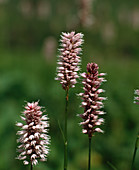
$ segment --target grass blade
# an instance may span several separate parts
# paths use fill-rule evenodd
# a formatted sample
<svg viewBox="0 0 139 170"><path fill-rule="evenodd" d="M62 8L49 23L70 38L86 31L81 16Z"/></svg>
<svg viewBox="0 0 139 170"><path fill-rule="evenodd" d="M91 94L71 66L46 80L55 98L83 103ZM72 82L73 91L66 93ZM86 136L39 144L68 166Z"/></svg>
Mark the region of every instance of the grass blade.
<svg viewBox="0 0 139 170"><path fill-rule="evenodd" d="M114 170L118 170L113 164L108 161L107 164Z"/></svg>
<svg viewBox="0 0 139 170"><path fill-rule="evenodd" d="M131 170L135 169L134 168L134 164L137 151L139 144L139 133L138 133L135 144L134 152L132 161Z"/></svg>

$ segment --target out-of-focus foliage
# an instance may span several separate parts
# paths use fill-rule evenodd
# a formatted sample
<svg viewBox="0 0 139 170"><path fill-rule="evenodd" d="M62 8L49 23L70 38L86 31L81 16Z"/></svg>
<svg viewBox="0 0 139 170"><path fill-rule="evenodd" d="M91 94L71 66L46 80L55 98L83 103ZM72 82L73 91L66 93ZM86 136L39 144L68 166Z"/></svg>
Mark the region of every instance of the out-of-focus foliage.
<svg viewBox="0 0 139 170"><path fill-rule="evenodd" d="M83 46L82 65L82 71L85 71L87 62L96 62L100 67L100 72L107 72L107 81L102 88L106 90L105 95L109 98L105 103L104 109L107 113L104 117L106 121L103 127L105 131L104 135L98 134L92 138L92 169L99 170L107 170L111 169L107 162L109 162L116 166L119 170L128 170L130 169L135 142L139 127L139 106L133 103L134 93L134 89L139 88L139 50L138 46L139 34L139 2L126 0L121 1L119 0L114 1L106 0L92 0L91 7L91 18L90 25L82 25L81 18L82 7L80 0L73 1L55 0L48 1L46 0L0 0L0 170L9 170L29 169L29 167L23 165L21 161L15 159L16 155L16 135L17 127L15 127L15 122L20 120L20 115L23 110L24 101L33 101L40 100L40 105L45 106L50 119L51 150L47 163L40 163L33 169L44 170L42 169L55 170L61 170L63 167L63 141L58 121L63 128L63 121L65 94L59 83L55 81L56 62L58 53L56 49L59 45L59 36L62 31L69 31L74 30L84 33L85 42ZM68 127L69 153L69 170L86 170L88 158L88 140L87 136L81 133L81 127L77 124L82 120L75 115L84 112L79 106L81 101L75 94L82 91L80 82L75 88L70 90L69 120ZM139 169L139 154L137 153L135 164L135 168Z"/></svg>

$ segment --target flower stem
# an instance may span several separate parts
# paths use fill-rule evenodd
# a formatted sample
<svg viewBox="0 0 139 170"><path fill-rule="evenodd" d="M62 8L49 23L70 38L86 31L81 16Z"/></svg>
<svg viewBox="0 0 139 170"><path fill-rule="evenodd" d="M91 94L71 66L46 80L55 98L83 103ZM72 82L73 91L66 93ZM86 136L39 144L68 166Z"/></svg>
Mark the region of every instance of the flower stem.
<svg viewBox="0 0 139 170"><path fill-rule="evenodd" d="M90 170L91 166L91 137L89 137L89 149L88 162L88 170Z"/></svg>
<svg viewBox="0 0 139 170"><path fill-rule="evenodd" d="M64 170L67 170L67 117L68 105L68 101L69 97L68 99L69 92L69 88L67 88L66 91L66 99L65 112L65 123L64 136L65 137L64 144Z"/></svg>
<svg viewBox="0 0 139 170"><path fill-rule="evenodd" d="M31 162L31 170L33 170L33 167Z"/></svg>
<svg viewBox="0 0 139 170"><path fill-rule="evenodd" d="M139 144L139 133L138 133L135 144L134 152L132 161L131 170L134 170L134 163L136 154Z"/></svg>

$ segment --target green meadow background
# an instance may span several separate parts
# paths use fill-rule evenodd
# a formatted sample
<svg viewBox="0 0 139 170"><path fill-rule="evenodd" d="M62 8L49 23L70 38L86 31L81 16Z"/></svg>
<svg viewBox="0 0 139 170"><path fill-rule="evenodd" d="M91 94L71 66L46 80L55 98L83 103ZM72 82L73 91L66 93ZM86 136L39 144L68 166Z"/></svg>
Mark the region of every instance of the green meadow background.
<svg viewBox="0 0 139 170"><path fill-rule="evenodd" d="M39 100L40 105L45 107L50 120L50 129L49 133L51 137L50 153L47 162L40 162L33 170L63 170L63 140L59 125L63 127L65 103L65 93L58 81L54 80L56 73L56 63L58 54L59 42L61 32L69 32L73 30L84 33L84 42L83 46L81 72L85 71L87 62L94 62L98 64L100 68L100 72L107 72L106 81L101 87L106 90L104 96L108 97L104 109L107 114L104 115L105 123L102 127L106 133L102 134L96 134L92 140L92 170L112 170L109 163L113 164L118 170L130 170L136 137L139 129L139 106L133 103L134 97L134 90L139 88L139 1L132 0L89 0L84 2L83 0L69 0L71 1L62 0L0 0L0 170L29 170L30 166L24 166L22 161L16 160L17 152L16 133L18 129L15 125L16 121L20 121L20 116L26 101L30 102ZM74 89L70 89L68 117L68 170L86 170L88 159L88 136L81 133L82 129L79 125L81 119L76 115L84 112L80 106L81 100L76 94L82 92L81 79ZM135 170L139 169L139 153L137 152L135 163Z"/></svg>

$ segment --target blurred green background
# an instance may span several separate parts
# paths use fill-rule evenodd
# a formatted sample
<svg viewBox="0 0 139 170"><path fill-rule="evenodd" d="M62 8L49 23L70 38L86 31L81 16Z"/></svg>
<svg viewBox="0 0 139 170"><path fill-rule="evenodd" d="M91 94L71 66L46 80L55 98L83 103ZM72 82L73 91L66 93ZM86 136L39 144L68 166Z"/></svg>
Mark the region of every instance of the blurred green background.
<svg viewBox="0 0 139 170"><path fill-rule="evenodd" d="M103 127L105 134L97 134L93 137L92 144L92 169L97 170L109 170L113 169L107 164L109 162L116 166L118 170L128 170L130 169L134 146L139 127L139 106L133 104L134 94L134 89L139 88L139 1L131 0L69 0L71 1L60 0L0 0L0 170L14 170L29 169L29 166L24 166L22 162L14 158L17 156L16 149L17 145L16 140L17 139L16 132L19 128L15 127L15 121L20 121L20 115L23 110L24 101L35 101L40 100L40 105L45 106L50 120L50 130L51 140L50 153L47 162L40 162L33 170L59 170L63 169L63 141L58 122L63 126L63 121L65 94L59 83L54 80L56 73L56 64L58 52L60 35L62 31L69 31L73 30L84 33L84 39L82 59L82 71L86 71L86 64L89 62L96 62L100 68L100 72L107 72L107 82L102 86L106 91L104 95L108 97L104 109L108 113L104 116L105 122ZM70 90L69 107L68 139L69 143L69 151L68 170L86 170L88 158L88 136L81 133L82 128L79 126L80 118L75 115L83 113L83 109L79 107L81 100L75 95L82 91L81 79L75 88ZM135 170L139 169L139 153L137 153L135 164Z"/></svg>

